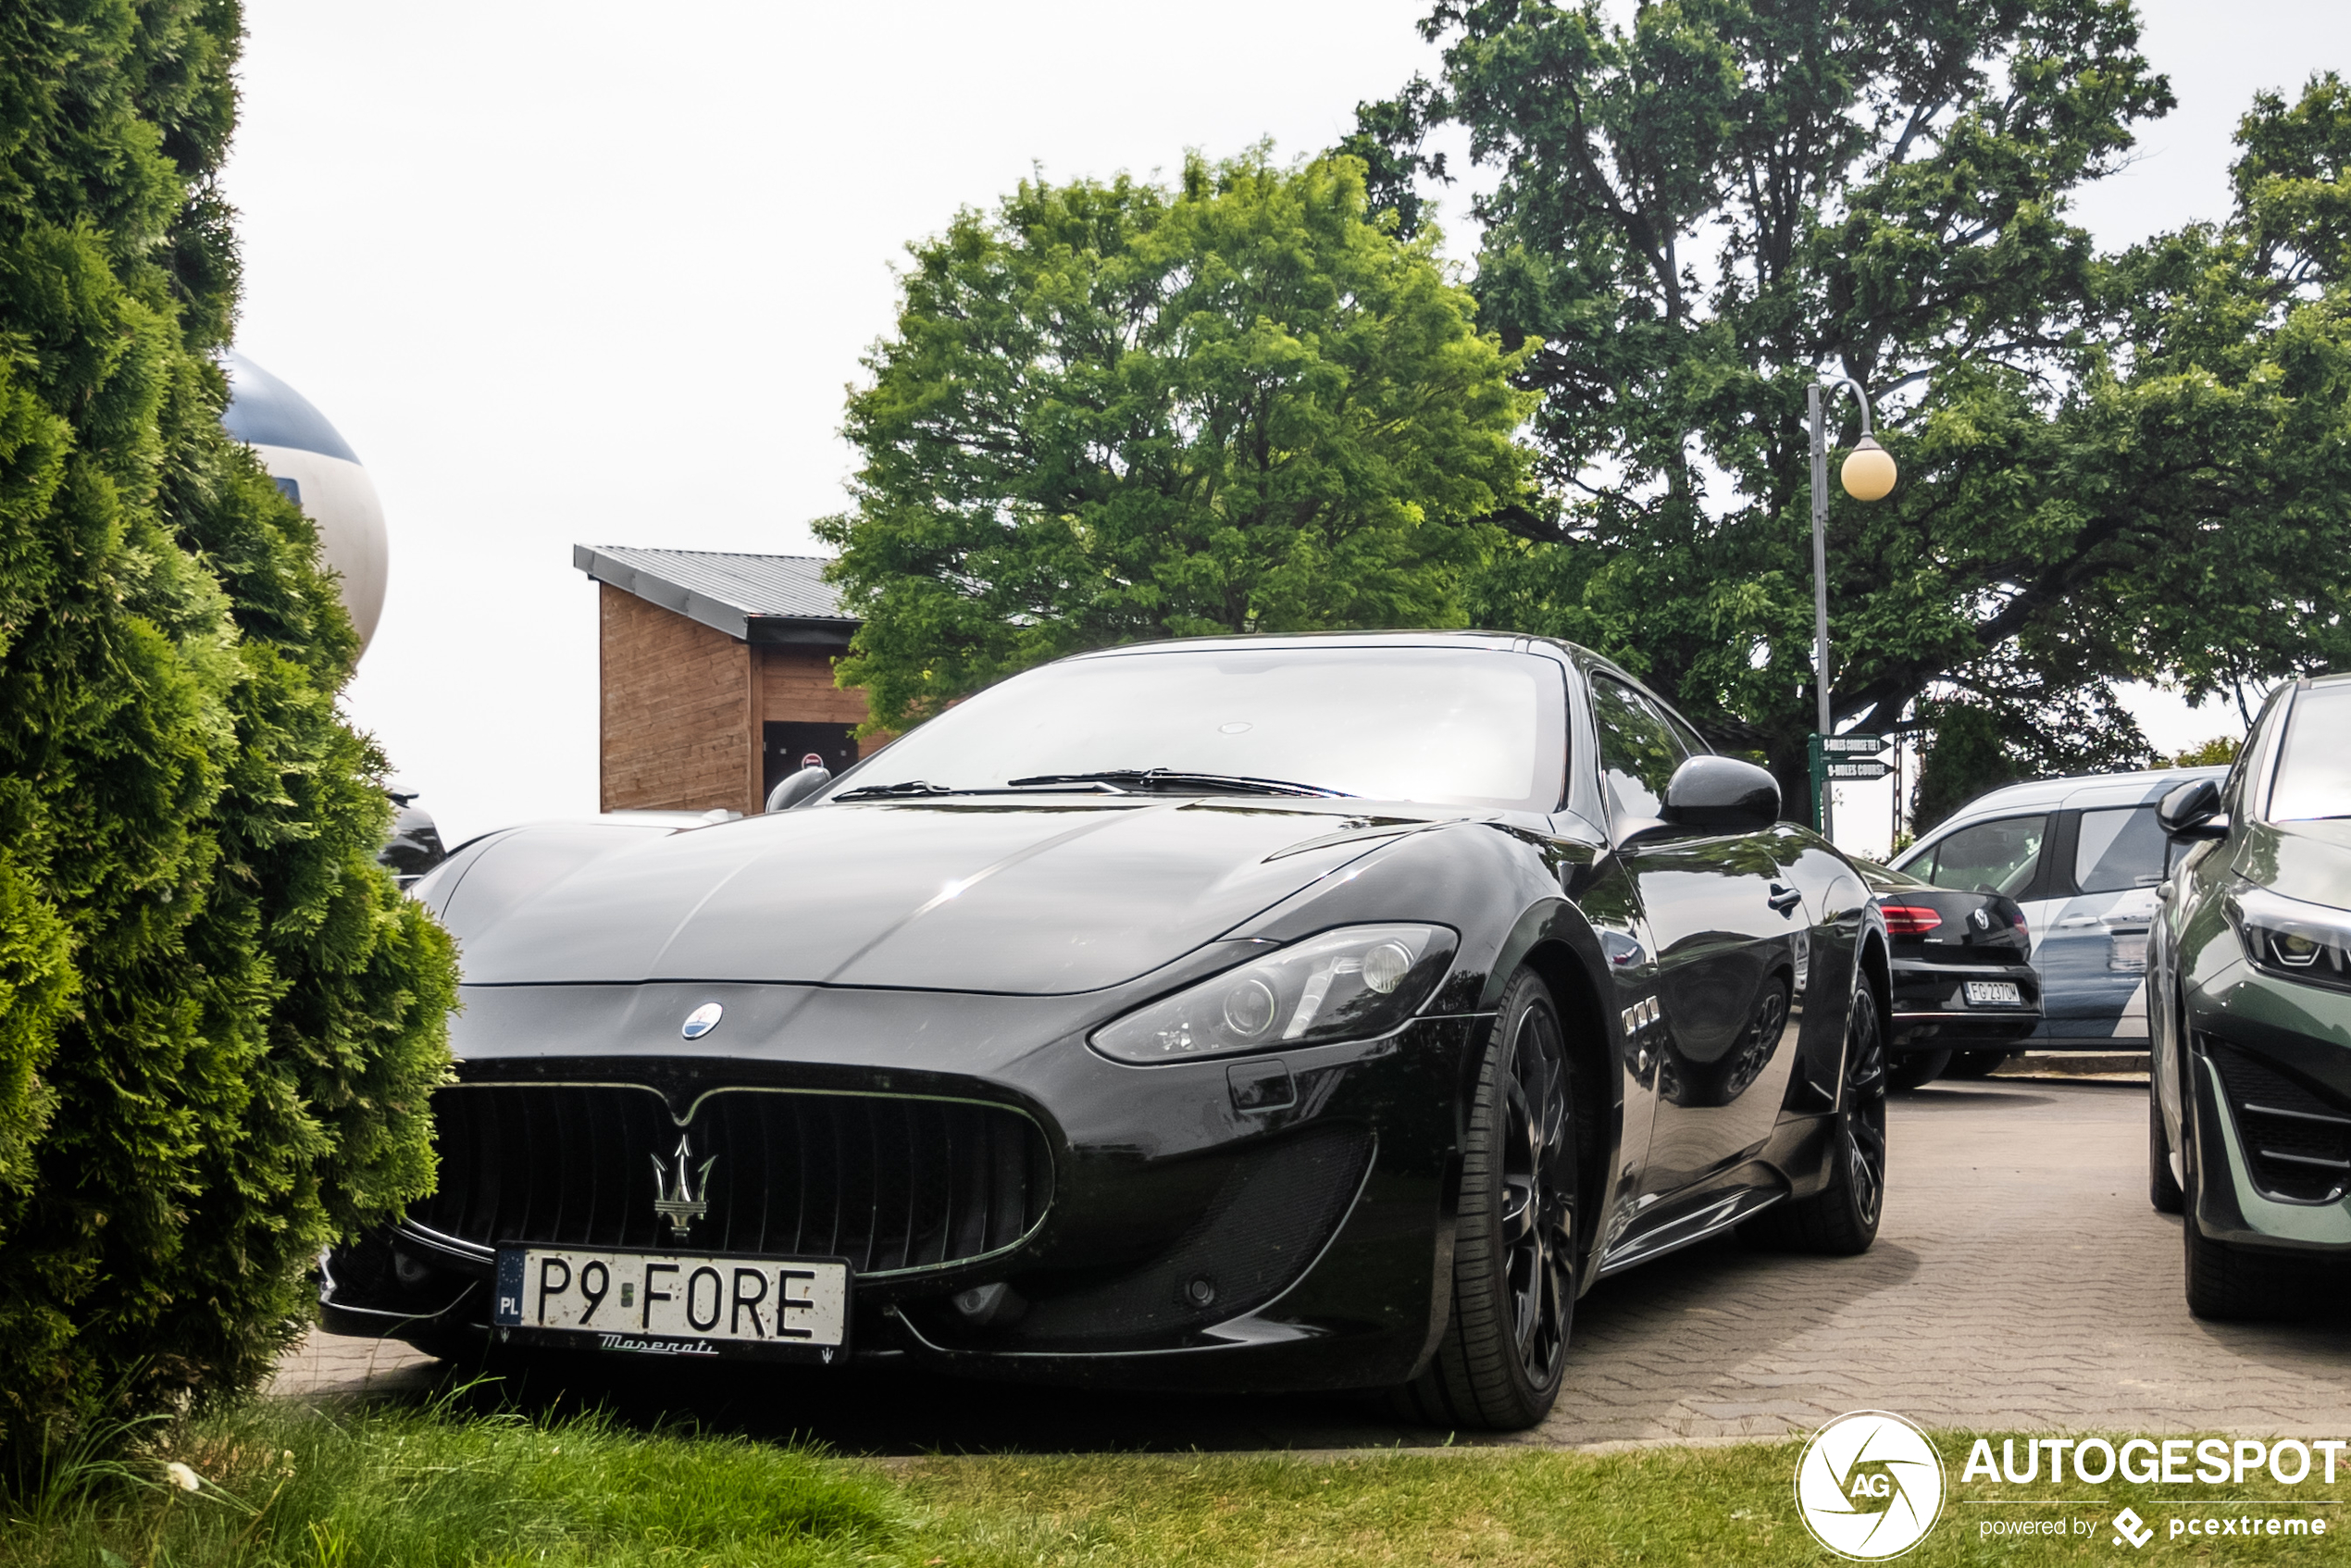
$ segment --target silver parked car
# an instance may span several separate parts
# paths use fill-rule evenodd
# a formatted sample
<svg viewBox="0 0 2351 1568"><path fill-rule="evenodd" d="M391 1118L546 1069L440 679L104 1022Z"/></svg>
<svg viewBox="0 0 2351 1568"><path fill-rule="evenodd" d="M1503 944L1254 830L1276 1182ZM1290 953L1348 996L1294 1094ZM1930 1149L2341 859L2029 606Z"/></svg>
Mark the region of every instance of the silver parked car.
<svg viewBox="0 0 2351 1568"><path fill-rule="evenodd" d="M2170 791L2193 779L2223 778L2225 767L2196 767L2068 778L2009 786L1981 796L1938 826L1895 862L1895 869L1936 886L2003 893L2021 905L2032 939L2031 957L2042 977L2043 1020L2019 1050L2144 1050L2148 1044L2146 973L2146 940L2162 884L2178 854L2156 819L2157 806Z"/></svg>

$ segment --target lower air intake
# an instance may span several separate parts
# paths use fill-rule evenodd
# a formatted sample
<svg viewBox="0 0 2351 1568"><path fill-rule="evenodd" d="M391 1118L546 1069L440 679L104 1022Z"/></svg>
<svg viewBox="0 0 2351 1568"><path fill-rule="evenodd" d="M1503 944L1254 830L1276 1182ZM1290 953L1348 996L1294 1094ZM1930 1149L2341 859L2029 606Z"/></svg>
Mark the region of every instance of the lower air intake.
<svg viewBox="0 0 2351 1568"><path fill-rule="evenodd" d="M2332 1202L2351 1189L2351 1111L2252 1053L2208 1036L2204 1038L2205 1052L2220 1072L2240 1142L2245 1149L2256 1186L2272 1199L2301 1202Z"/></svg>

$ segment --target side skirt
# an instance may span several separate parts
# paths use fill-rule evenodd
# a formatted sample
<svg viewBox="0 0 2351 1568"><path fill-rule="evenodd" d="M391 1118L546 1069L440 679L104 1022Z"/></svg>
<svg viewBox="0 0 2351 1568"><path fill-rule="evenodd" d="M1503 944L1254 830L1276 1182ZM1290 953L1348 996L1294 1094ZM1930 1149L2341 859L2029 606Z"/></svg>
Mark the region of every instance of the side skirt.
<svg viewBox="0 0 2351 1568"><path fill-rule="evenodd" d="M1597 1274L1602 1278L1720 1235L1788 1196L1787 1187L1774 1180L1727 1188L1710 1195L1701 1206L1664 1218L1619 1241L1603 1257Z"/></svg>

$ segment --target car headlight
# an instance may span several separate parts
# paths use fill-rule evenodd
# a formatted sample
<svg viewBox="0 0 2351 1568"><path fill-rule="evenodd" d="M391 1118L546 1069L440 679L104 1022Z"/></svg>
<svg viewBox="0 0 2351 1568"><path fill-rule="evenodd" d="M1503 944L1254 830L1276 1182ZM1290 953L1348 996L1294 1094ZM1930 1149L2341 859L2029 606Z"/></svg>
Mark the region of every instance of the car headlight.
<svg viewBox="0 0 2351 1568"><path fill-rule="evenodd" d="M2288 978L2351 990L2351 912L2291 900L2261 888L2241 883L2231 890L2224 906L2252 964L2264 971Z"/></svg>
<svg viewBox="0 0 2351 1568"><path fill-rule="evenodd" d="M1123 1063L1153 1064L1382 1035L1412 1016L1443 978L1457 945L1456 933L1443 927L1399 924L1349 927L1314 937L1274 952L1136 1011L1101 1028L1090 1039L1096 1049Z"/></svg>

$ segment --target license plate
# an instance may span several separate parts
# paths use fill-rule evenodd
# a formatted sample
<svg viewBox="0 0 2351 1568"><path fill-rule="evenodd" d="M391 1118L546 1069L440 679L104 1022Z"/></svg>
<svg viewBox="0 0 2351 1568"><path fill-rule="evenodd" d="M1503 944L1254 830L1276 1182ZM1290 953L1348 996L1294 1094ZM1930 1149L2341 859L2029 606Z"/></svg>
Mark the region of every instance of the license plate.
<svg viewBox="0 0 2351 1568"><path fill-rule="evenodd" d="M2013 981L1967 981L1965 985L1965 999L1972 1005L1994 1005L2019 1006L2022 1002L2020 986Z"/></svg>
<svg viewBox="0 0 2351 1568"><path fill-rule="evenodd" d="M850 1269L845 1261L658 1253L607 1250L500 1248L492 1324L504 1330L597 1340L603 1350L675 1354L720 1354L722 1347L815 1350L827 1360L847 1339Z"/></svg>

